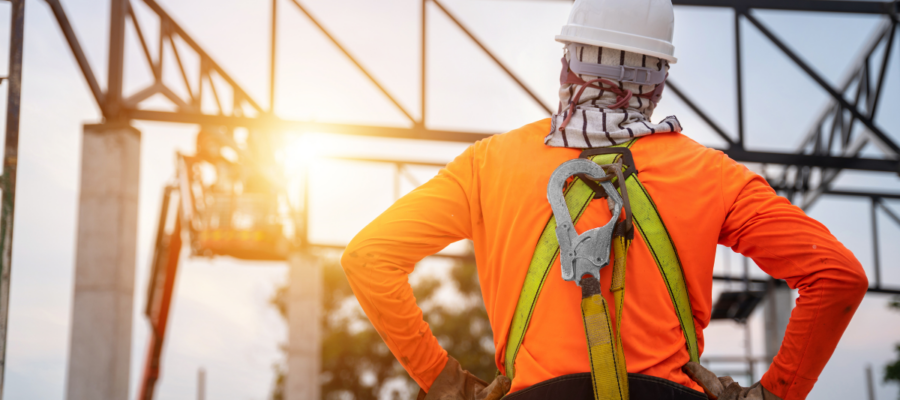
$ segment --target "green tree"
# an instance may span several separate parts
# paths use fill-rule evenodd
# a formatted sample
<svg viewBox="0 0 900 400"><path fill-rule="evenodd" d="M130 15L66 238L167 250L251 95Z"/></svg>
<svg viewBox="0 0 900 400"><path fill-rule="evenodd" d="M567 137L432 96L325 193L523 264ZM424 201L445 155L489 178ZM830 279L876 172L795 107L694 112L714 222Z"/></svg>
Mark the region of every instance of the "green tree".
<svg viewBox="0 0 900 400"><path fill-rule="evenodd" d="M322 331L322 398L327 400L338 399L366 399L415 397L419 388L396 360L359 307L337 259L328 257L323 264L323 279L324 283ZM450 281L444 282L434 277L422 277L413 286L414 294L440 344L467 369L482 379L490 380L496 371L492 333L482 300L475 264L471 262L458 262L450 268ZM273 400L283 399L284 367L280 364L275 366L276 378L271 396ZM287 287L278 287L271 303L286 317ZM454 299L449 302L442 300L448 297ZM445 285L450 285L449 297Z"/></svg>
<svg viewBox="0 0 900 400"><path fill-rule="evenodd" d="M892 382L900 384L900 344L896 344L895 349L898 358L892 362L885 366L885 375L884 380L887 384ZM889 308L896 310L900 310L900 296L895 296L889 303Z"/></svg>

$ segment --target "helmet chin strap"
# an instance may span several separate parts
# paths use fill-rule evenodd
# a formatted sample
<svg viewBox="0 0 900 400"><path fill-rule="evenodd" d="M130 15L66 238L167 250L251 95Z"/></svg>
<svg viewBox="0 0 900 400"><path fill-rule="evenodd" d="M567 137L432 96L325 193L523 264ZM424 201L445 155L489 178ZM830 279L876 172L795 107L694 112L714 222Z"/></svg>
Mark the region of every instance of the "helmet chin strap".
<svg viewBox="0 0 900 400"><path fill-rule="evenodd" d="M565 46L570 55L571 60L567 60L564 55L562 61L563 65L560 78L560 84L570 83L584 85L584 81L576 75L587 75L614 80L625 83L634 83L640 85L656 85L653 91L637 97L647 98L655 104L659 102L669 73L644 67L617 66L580 62L575 55L575 44L571 43Z"/></svg>

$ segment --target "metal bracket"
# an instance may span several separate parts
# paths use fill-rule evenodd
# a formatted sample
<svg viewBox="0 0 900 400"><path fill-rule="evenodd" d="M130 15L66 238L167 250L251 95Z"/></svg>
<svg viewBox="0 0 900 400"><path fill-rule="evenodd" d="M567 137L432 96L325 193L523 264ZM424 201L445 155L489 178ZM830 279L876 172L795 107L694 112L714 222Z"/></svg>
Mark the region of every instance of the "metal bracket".
<svg viewBox="0 0 900 400"><path fill-rule="evenodd" d="M581 277L588 274L600 279L600 269L609 264L611 241L615 225L619 218L623 205L622 198L609 181L603 179L607 176L601 166L587 159L574 159L564 163L555 170L549 181L547 196L557 222L556 234L560 247L562 278L567 281L574 281L581 287ZM608 202L612 217L606 225L592 229L578 235L574 228L574 224L563 194L563 189L568 178L581 173L588 177L597 180L608 195Z"/></svg>

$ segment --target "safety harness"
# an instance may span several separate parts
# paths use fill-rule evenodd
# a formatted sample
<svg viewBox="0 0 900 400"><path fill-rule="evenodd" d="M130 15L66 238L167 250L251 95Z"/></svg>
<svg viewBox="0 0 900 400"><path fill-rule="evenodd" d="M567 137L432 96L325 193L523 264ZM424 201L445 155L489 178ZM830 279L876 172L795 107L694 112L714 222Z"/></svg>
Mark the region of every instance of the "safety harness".
<svg viewBox="0 0 900 400"><path fill-rule="evenodd" d="M683 332L691 362L700 362L691 306L681 263L674 245L652 199L638 178L630 149L637 139L628 142L609 147L584 150L580 158L590 160L594 168L584 164L583 160L572 160L562 165L554 174L548 187L548 195L554 210L540 237L526 275L510 328L505 355L506 375L512 380L515 376L515 361L527 330L536 302L548 273L561 251L560 237L563 242L562 267L564 280L574 280L582 289L581 307L591 364L595 400L629 400L627 371L621 340L621 324L624 300L626 255L636 227L648 248L665 282ZM574 226L593 199L607 197L613 217L607 225L578 235L574 233ZM598 243L597 239L611 238L615 256L611 286L616 308L616 327L614 336L606 301L602 296L599 281L599 269L608 264L610 243ZM577 176L564 190L564 205L554 205L553 190L562 191L562 185L554 187L560 176L564 182L572 171ZM618 222L623 203L626 215L624 221ZM618 186L618 193L612 186Z"/></svg>

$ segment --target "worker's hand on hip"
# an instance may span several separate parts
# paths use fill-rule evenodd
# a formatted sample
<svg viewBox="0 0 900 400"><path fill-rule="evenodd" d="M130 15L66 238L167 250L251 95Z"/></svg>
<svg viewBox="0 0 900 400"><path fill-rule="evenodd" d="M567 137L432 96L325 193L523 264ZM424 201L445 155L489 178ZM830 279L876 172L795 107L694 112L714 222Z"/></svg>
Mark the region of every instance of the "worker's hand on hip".
<svg viewBox="0 0 900 400"><path fill-rule="evenodd" d="M447 364L432 385L427 393L420 389L417 400L499 400L509 391L511 384L510 379L502 375L498 376L489 384L467 371L462 369L458 361L448 356Z"/></svg>
<svg viewBox="0 0 900 400"><path fill-rule="evenodd" d="M694 362L688 362L682 369L688 376L703 388L710 400L782 400L767 390L758 382L748 388L743 388L729 376L719 377L698 363Z"/></svg>

